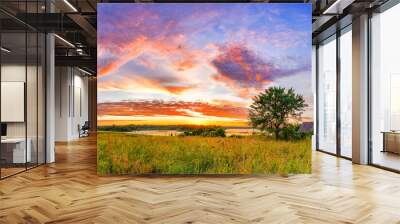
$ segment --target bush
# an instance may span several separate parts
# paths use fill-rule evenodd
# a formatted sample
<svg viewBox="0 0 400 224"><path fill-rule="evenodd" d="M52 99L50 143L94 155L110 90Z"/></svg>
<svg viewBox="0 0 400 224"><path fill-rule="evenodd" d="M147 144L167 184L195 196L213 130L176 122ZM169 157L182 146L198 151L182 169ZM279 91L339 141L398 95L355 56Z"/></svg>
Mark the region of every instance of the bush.
<svg viewBox="0 0 400 224"><path fill-rule="evenodd" d="M225 130L222 128L216 128L216 129L212 131L208 134L210 134L210 137L226 137Z"/></svg>
<svg viewBox="0 0 400 224"><path fill-rule="evenodd" d="M300 140L305 139L308 135L309 134L300 131L300 127L302 127L298 124L288 124L286 127L282 128L281 132L280 133L280 139L287 140Z"/></svg>
<svg viewBox="0 0 400 224"><path fill-rule="evenodd" d="M220 127L202 127L200 128L194 128L184 131L183 135L184 134L186 136L195 136L212 137L226 137L225 131L226 130Z"/></svg>

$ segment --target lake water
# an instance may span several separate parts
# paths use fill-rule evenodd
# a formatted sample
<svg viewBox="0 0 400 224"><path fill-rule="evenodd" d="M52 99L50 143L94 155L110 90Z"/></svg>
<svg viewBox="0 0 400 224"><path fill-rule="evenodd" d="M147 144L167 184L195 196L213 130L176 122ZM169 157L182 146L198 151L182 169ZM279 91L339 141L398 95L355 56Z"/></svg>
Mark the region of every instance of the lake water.
<svg viewBox="0 0 400 224"><path fill-rule="evenodd" d="M184 132L173 130L144 130L140 131L134 131L131 133L138 134L148 135L163 136L176 136L183 133ZM241 135L245 136L247 135L251 135L254 133L259 133L259 130L255 129L249 129L251 128L245 129L236 128L238 129L231 128L233 129L225 129L225 132L227 136L236 135Z"/></svg>

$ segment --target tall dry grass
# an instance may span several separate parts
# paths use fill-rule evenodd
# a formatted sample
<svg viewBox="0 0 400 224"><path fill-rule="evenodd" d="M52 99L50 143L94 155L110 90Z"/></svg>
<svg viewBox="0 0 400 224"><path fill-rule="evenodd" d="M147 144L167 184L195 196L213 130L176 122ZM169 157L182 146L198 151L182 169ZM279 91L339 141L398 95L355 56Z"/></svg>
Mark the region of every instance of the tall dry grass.
<svg viewBox="0 0 400 224"><path fill-rule="evenodd" d="M261 136L250 136L239 138L205 137L193 136L188 137L170 136L155 136L139 135L119 133L98 133L98 173L102 175L113 174L148 174L152 173L163 174L286 174L307 173L311 173L311 139L291 142L285 141L279 141Z"/></svg>

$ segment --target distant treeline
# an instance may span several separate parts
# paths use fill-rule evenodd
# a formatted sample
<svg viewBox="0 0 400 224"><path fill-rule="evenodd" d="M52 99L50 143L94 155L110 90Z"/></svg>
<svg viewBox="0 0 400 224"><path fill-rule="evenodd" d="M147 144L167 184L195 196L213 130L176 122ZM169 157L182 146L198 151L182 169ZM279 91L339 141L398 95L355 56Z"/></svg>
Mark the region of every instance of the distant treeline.
<svg viewBox="0 0 400 224"><path fill-rule="evenodd" d="M208 125L162 125L158 126L154 125L109 125L107 126L98 126L98 130L101 131L123 132L143 131L154 130L174 130L184 132L190 132L196 130L214 129L216 128L227 129L231 128L240 129L247 129L250 127L225 127L223 128L218 126Z"/></svg>
<svg viewBox="0 0 400 224"><path fill-rule="evenodd" d="M206 127L195 127L187 128L183 133L184 136L194 136L213 137L226 137L225 130L226 129L216 126L208 126Z"/></svg>

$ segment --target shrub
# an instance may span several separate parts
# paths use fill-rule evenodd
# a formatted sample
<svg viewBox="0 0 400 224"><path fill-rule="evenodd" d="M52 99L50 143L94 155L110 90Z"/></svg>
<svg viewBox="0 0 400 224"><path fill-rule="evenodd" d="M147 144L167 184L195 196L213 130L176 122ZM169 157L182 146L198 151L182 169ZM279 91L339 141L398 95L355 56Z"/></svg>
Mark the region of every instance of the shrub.
<svg viewBox="0 0 400 224"><path fill-rule="evenodd" d="M286 140L300 140L304 139L308 136L307 133L301 132L300 129L300 125L298 124L288 124L286 127L282 128L280 135L280 138Z"/></svg>
<svg viewBox="0 0 400 224"><path fill-rule="evenodd" d="M195 136L212 137L226 137L225 131L226 130L220 127L201 127L199 128L191 128L183 132L184 135L187 136Z"/></svg>

